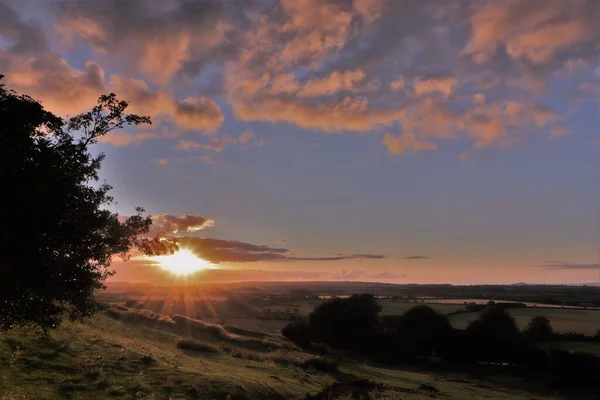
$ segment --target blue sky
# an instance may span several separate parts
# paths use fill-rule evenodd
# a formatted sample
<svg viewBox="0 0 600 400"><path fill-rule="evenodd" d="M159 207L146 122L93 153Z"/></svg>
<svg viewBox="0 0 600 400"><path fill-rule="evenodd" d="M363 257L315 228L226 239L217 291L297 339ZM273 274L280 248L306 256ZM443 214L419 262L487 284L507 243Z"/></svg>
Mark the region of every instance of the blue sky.
<svg viewBox="0 0 600 400"><path fill-rule="evenodd" d="M152 116L154 125L111 134L94 150L107 153L101 176L113 185L118 211L126 216L138 204L157 217L156 226L175 220L180 228L171 234L191 238L185 242L199 256L226 270L245 272L226 279L350 279L401 282L498 283L528 282L596 283L600 277L590 264L598 263L600 240L600 137L599 102L600 3L593 1L565 2L394 2L385 0L248 2L237 8L220 1L190 2L170 0L155 8L136 0L126 2L2 2L0 68L9 86L40 99L47 108L65 117L90 109L98 95L111 91L131 102L131 112ZM128 265L117 262L117 278L125 280L156 280L155 267L139 260ZM182 216L188 214L212 222L192 227Z"/></svg>

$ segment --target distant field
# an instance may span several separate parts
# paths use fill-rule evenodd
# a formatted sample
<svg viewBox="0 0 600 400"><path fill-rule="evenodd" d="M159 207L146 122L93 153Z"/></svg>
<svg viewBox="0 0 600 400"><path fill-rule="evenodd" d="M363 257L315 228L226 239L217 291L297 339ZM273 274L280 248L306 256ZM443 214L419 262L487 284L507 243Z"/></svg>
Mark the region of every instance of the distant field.
<svg viewBox="0 0 600 400"><path fill-rule="evenodd" d="M555 331L564 332L572 331L582 333L589 335L594 335L600 328L600 311L594 310L551 309L535 308L524 308L520 309L513 309L508 311L516 318L518 324L522 328L526 327L532 317L539 316L543 316L549 319ZM469 322L477 318L478 313L468 313L452 315L450 318L452 325L456 328L466 328Z"/></svg>

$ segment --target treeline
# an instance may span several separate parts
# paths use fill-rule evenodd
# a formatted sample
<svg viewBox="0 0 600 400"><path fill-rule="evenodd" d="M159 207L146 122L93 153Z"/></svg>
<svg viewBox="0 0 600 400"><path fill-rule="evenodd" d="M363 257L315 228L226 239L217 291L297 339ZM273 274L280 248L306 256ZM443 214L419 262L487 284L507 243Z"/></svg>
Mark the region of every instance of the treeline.
<svg viewBox="0 0 600 400"><path fill-rule="evenodd" d="M543 317L534 317L526 329L521 332L514 318L503 308L491 303L463 330L454 329L447 318L426 305L418 305L395 317L392 329L385 329L379 314L382 308L375 297L369 294L359 294L346 298L334 298L319 305L310 315L307 322L295 322L288 324L281 333L301 346L309 347L315 343L323 343L333 348L349 350L371 356L378 361L397 363L431 362L436 360L446 366L471 368L484 364L492 365L538 379L545 379L556 385L600 385L600 358L592 354L574 353L561 350L544 351L538 343L556 338L549 321ZM600 334L596 336L588 340L600 340Z"/></svg>

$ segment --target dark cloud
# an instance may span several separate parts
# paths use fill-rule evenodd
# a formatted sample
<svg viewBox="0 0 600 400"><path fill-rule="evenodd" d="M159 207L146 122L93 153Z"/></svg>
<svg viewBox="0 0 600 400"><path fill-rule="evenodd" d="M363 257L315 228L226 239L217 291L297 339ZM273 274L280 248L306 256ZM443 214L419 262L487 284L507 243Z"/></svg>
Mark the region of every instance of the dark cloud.
<svg viewBox="0 0 600 400"><path fill-rule="evenodd" d="M180 237L176 239L180 247L188 248L200 257L208 261L215 263L232 262L232 263L277 261L281 262L302 261L336 261L352 259L381 259L386 257L381 255L365 254L336 254L332 256L318 257L303 257L294 255L289 249L283 248L276 248L263 245L256 245L238 241L208 238L186 237Z"/></svg>
<svg viewBox="0 0 600 400"><path fill-rule="evenodd" d="M429 259L429 257L425 256L415 255L417 256L408 256L403 259L410 260L427 259Z"/></svg>
<svg viewBox="0 0 600 400"><path fill-rule="evenodd" d="M202 230L212 226L215 222L208 218L202 216L186 214L181 216L178 216L166 214L161 214L152 216L153 225L162 231L169 234L192 232Z"/></svg>
<svg viewBox="0 0 600 400"><path fill-rule="evenodd" d="M548 263L540 266L546 269L557 270L578 270L595 269L599 269L599 263L591 264L580 264L558 261L548 261Z"/></svg>
<svg viewBox="0 0 600 400"><path fill-rule="evenodd" d="M24 21L16 11L4 2L0 1L0 22L1 26L0 31L2 38L12 43L10 48L11 52L17 54L32 55L47 49L48 46L45 35L36 22Z"/></svg>

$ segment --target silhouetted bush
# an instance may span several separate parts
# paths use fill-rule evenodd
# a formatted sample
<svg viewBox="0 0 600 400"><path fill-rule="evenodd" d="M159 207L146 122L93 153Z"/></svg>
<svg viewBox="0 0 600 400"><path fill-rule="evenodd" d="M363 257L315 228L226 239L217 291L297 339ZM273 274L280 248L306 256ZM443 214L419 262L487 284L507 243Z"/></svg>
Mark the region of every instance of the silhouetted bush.
<svg viewBox="0 0 600 400"><path fill-rule="evenodd" d="M548 376L550 383L559 386L582 387L580 386L597 387L600 385L600 357L586 353L571 353L567 351L552 349L548 357Z"/></svg>
<svg viewBox="0 0 600 400"><path fill-rule="evenodd" d="M454 333L454 331L447 317L438 313L429 306L425 305L419 305L408 310L403 314L400 320L398 339L405 355L410 356L431 356L434 352L442 355L449 350Z"/></svg>
<svg viewBox="0 0 600 400"><path fill-rule="evenodd" d="M541 316L537 316L532 318L528 325L523 332L523 335L528 339L534 342L539 342L553 338L553 330L550 321L545 317Z"/></svg>
<svg viewBox="0 0 600 400"><path fill-rule="evenodd" d="M309 322L312 340L325 343L333 347L351 349L364 349L372 347L376 342L375 338L380 332L380 320L378 314L382 309L376 298L370 294L356 294L346 298L337 298L326 301L319 305L309 316Z"/></svg>
<svg viewBox="0 0 600 400"><path fill-rule="evenodd" d="M514 318L506 310L492 306L482 311L477 320L470 322L466 331L468 339L477 358L477 361L481 361L501 363L514 363L518 355L518 349L522 342L522 336Z"/></svg>
<svg viewBox="0 0 600 400"><path fill-rule="evenodd" d="M282 330L282 335L287 338L291 340L297 344L301 346L309 346L311 337L311 332L309 324L305 322L294 321L286 325Z"/></svg>
<svg viewBox="0 0 600 400"><path fill-rule="evenodd" d="M190 350L204 352L220 352L219 348L213 345L189 338L181 340L177 342L177 348L184 350Z"/></svg>

